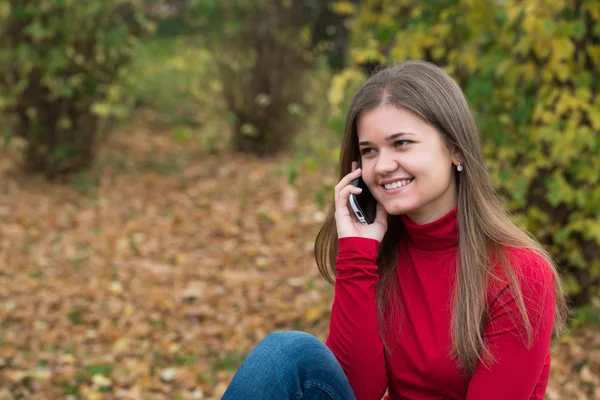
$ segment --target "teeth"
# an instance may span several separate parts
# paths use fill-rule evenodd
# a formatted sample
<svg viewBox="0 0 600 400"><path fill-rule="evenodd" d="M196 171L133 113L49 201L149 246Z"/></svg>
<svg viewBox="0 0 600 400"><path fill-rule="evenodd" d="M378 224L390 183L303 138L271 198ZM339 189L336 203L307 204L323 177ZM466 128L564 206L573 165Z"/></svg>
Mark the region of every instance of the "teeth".
<svg viewBox="0 0 600 400"><path fill-rule="evenodd" d="M408 179L410 180L402 180L388 184L387 184L383 186L387 189L393 189L404 186L412 182L412 179Z"/></svg>

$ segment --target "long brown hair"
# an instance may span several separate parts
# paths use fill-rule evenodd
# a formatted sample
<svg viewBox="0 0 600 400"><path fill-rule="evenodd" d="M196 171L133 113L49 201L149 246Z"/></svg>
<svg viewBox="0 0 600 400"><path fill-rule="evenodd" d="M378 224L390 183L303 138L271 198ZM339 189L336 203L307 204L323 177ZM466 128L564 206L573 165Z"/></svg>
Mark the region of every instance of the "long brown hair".
<svg viewBox="0 0 600 400"><path fill-rule="evenodd" d="M493 362L494 358L484 341L483 332L487 317L487 305L486 296L489 282L494 276L491 266L493 258L498 261L514 295L522 321L523 339L528 347L532 344L534 332L525 307L516 268L512 268L504 249L526 249L537 254L545 260L554 275L554 287L556 302L555 331L558 335L564 326L566 311L564 296L556 266L552 258L537 241L516 224L505 210L491 184L482 154L478 129L468 102L458 84L440 68L425 61L407 61L400 64L385 67L369 78L358 91L347 114L340 158L340 179L351 172L352 164L358 153L357 120L367 112L381 106L403 107L413 112L439 131L449 148L461 154L465 169L456 177L458 185L458 203L457 214L459 237L457 272L451 327L452 347L450 352L465 373L471 375L479 361L484 363ZM401 322L402 310L396 275L397 260L396 253L398 243L405 234L403 224L398 216L389 215L387 231L381 243L377 262L379 279L375 289L381 336L388 351L392 351L391 339L392 325ZM317 236L315 246L315 257L320 272L329 282L334 283L337 248L337 233L334 214L336 204L332 203L323 226Z"/></svg>

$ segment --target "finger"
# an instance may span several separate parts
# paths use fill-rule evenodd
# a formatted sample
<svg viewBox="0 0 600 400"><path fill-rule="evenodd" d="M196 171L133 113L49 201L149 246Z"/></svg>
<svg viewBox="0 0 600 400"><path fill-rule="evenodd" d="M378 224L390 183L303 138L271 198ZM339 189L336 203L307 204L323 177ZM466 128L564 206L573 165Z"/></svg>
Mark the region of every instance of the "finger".
<svg viewBox="0 0 600 400"><path fill-rule="evenodd" d="M352 168L351 166L352 171L356 170L358 163L357 161L353 161L352 164Z"/></svg>
<svg viewBox="0 0 600 400"><path fill-rule="evenodd" d="M348 199L351 193L352 194L358 195L362 192L362 188L359 188L352 185L347 185L344 189L340 191L338 198L338 202L342 202L344 206L348 203Z"/></svg>
<svg viewBox="0 0 600 400"><path fill-rule="evenodd" d="M343 188L347 186L355 179L361 176L362 170L360 169L356 169L342 178L339 183L335 186L334 190L336 194L340 192Z"/></svg>
<svg viewBox="0 0 600 400"><path fill-rule="evenodd" d="M344 189L340 191L336 204L337 210L341 210L346 209L349 205L349 197L351 193L357 195L361 193L362 189L351 185L347 185Z"/></svg>
<svg viewBox="0 0 600 400"><path fill-rule="evenodd" d="M387 223L388 214L387 212L381 203L377 202L376 209L376 216L375 221L380 221L384 223Z"/></svg>

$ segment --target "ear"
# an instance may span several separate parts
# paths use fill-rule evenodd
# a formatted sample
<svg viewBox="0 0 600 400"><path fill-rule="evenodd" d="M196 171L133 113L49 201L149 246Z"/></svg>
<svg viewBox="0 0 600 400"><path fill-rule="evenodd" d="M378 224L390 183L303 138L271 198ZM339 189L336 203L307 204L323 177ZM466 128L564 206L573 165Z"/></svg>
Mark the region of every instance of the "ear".
<svg viewBox="0 0 600 400"><path fill-rule="evenodd" d="M464 158L461 152L456 148L451 152L451 156L452 162L454 165L454 166L458 166L459 163L464 164Z"/></svg>

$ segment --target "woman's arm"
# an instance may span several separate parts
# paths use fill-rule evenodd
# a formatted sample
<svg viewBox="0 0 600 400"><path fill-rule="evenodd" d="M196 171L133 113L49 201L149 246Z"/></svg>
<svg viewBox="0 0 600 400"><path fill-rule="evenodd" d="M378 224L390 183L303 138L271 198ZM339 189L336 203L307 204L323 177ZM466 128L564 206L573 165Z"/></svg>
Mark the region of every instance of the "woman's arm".
<svg viewBox="0 0 600 400"><path fill-rule="evenodd" d="M375 285L378 280L376 260L379 240L354 237L339 238L339 249L336 264L337 273L329 336L326 343L338 359L351 385L358 400L380 400L387 389L388 379L385 366L384 347L380 337L375 294Z"/></svg>
<svg viewBox="0 0 600 400"><path fill-rule="evenodd" d="M541 257L524 251L515 251L512 255L513 263L519 270L524 303L529 317L533 332L533 343L529 349L525 344L526 337L515 300L507 284L495 285L494 296L490 302L489 309L490 319L485 330L485 340L497 361L486 368L481 362L470 382L466 400L535 399L543 400L546 388L549 370L549 353L555 314L554 276L550 268Z"/></svg>

